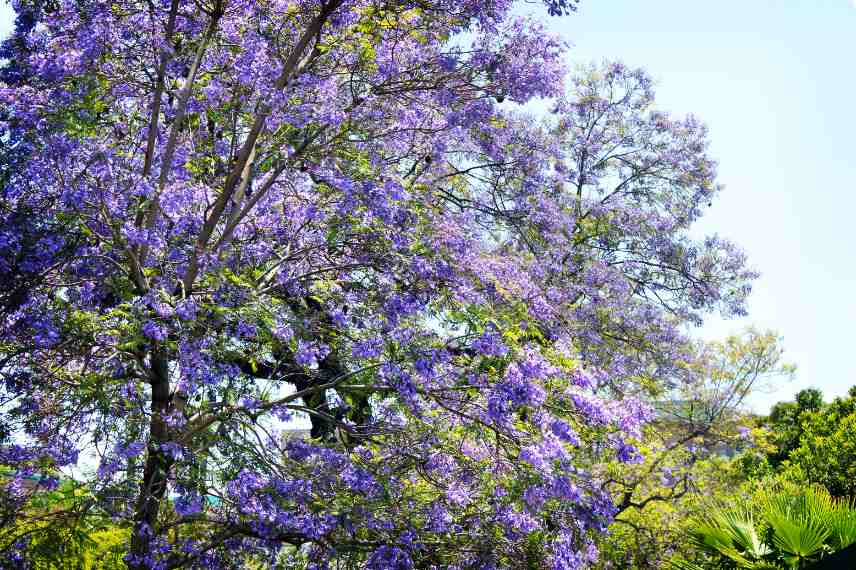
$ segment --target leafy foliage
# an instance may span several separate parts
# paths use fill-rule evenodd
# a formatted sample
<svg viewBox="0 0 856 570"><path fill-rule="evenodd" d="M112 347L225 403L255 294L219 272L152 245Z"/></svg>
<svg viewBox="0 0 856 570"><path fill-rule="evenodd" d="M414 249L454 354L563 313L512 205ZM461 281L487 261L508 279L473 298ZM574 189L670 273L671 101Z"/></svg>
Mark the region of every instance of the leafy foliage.
<svg viewBox="0 0 856 570"><path fill-rule="evenodd" d="M91 497L77 484L70 480L65 480L50 491L35 494L26 511L16 513L14 521L10 521L0 529L0 562L6 567L29 568L33 570L60 570L70 568L85 570L117 570L127 568L122 558L130 530L118 527L108 518L92 509ZM52 487L55 482L31 481L34 485ZM3 500L4 506L8 506L8 495Z"/></svg>
<svg viewBox="0 0 856 570"><path fill-rule="evenodd" d="M781 483L756 492L748 507L711 507L709 514L697 518L690 529L690 540L702 557L695 562L683 560L674 562L674 567L686 570L698 568L711 568L794 569L807 567L827 554L843 549L856 541L852 528L856 507L850 502L832 498L824 488L818 486L803 488L794 485Z"/></svg>
<svg viewBox="0 0 856 570"><path fill-rule="evenodd" d="M679 553L687 551L685 536L688 520L704 511L705 506L699 503L699 497L731 497L747 479L741 464L746 456L757 452L756 435L744 425L751 422L742 404L747 395L791 374L794 367L781 362L782 349L777 334L750 329L719 342L698 345L698 357L687 364L684 381L665 398L656 403L657 416L644 430L638 442L640 455L635 462L607 462L608 487L614 495L618 511L608 536L599 541L603 567L640 568L658 567Z"/></svg>
<svg viewBox="0 0 856 570"><path fill-rule="evenodd" d="M797 394L797 401L776 404L766 422L770 429L772 449L767 453L769 463L784 475L794 480L823 485L835 496L856 496L856 412L856 399L852 396L845 398L839 398L828 404L823 404L819 394L812 394L810 399L804 391Z"/></svg>

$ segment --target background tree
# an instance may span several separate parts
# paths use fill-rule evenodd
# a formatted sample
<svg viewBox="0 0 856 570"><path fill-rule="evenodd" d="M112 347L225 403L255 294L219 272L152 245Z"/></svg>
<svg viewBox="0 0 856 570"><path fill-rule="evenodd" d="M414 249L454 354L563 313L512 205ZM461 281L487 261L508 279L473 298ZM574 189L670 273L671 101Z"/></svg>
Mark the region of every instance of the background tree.
<svg viewBox="0 0 856 570"><path fill-rule="evenodd" d="M796 393L796 402L798 409L802 412L814 412L820 409L823 405L823 397L821 391L817 389L809 388Z"/></svg>
<svg viewBox="0 0 856 570"><path fill-rule="evenodd" d="M654 109L651 81L643 72L614 63L586 70L564 95L563 46L534 22L512 18L510 2L413 2L346 0L150 2L61 2L26 38L30 78L1 90L8 136L32 145L2 185L1 279L24 274L6 305L0 341L4 437L0 461L14 469L7 499L22 529L31 523L33 494L16 492L24 478L92 462L98 466L78 472L95 515L110 517L130 538L125 559L131 568L238 567L247 560L290 567L391 568L578 568L597 556L593 540L616 512L600 476L580 467L589 448L627 461L635 456L631 442L651 414L643 398L682 370L693 355L681 331L708 312L741 313L753 274L734 245L715 237L693 241L688 230L718 190L704 127L693 118L674 119ZM535 97L558 97L555 111L542 126L501 106L500 101L523 103ZM297 424L309 428L309 439L284 437ZM26 554L33 544L10 535L6 542ZM549 13L567 13L572 3L549 0Z"/></svg>
<svg viewBox="0 0 856 570"><path fill-rule="evenodd" d="M688 547L685 537L689 520L705 508L698 499L706 497L729 497L747 478L731 458L753 444L746 424L752 423L744 406L745 398L753 392L766 389L773 381L785 379L793 373L793 367L781 362L781 339L774 333L749 330L721 341L696 345L697 357L686 364L683 378L674 382L680 387L654 403L658 415L643 431L639 440L639 456L630 463L608 462L608 487L615 497L617 513L608 536L600 543L606 555L602 561L603 567L648 568L660 567L663 563Z"/></svg>
<svg viewBox="0 0 856 570"><path fill-rule="evenodd" d="M796 440L790 439L776 440L779 446L772 455L773 462L784 456L779 468L785 475L794 479L824 486L832 495L840 497L856 496L856 428L856 398L837 398L829 404L817 408L806 410L800 413ZM781 429L781 423L773 423L773 429Z"/></svg>
<svg viewBox="0 0 856 570"><path fill-rule="evenodd" d="M127 540L127 531L116 527L111 520L93 508L95 504L83 486L71 480L59 481L55 478L32 477L26 480L24 488L12 489L14 493L30 494L32 499L27 505L27 517L16 511L2 513L3 519L0 525L0 562L7 568L32 568L36 570L60 570L71 568L82 570L118 570L127 567L122 559L125 551L124 546ZM0 496L0 504L9 505L8 496ZM26 542L26 556L20 549ZM6 478L11 474L4 472L0 476Z"/></svg>
<svg viewBox="0 0 856 570"><path fill-rule="evenodd" d="M779 402L774 405L765 421L772 433L772 443L775 447L775 451L768 456L773 467L779 466L799 444L803 436L803 420L823 407L823 396L819 390L810 388L797 392L794 402Z"/></svg>

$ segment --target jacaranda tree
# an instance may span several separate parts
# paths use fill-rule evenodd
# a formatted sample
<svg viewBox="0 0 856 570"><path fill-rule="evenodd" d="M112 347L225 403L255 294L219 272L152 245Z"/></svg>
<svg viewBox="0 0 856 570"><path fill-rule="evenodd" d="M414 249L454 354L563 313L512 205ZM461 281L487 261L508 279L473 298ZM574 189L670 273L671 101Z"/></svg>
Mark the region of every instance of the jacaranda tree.
<svg viewBox="0 0 856 570"><path fill-rule="evenodd" d="M5 143L16 146L0 195L0 374L2 390L0 463L11 470L2 496L7 520L0 545L8 559L27 557L26 517L68 523L67 510L38 509L33 501L71 473L85 488L76 511L106 517L131 532L126 559L130 568L231 568L246 563L316 568L581 568L597 555L590 537L606 528L615 510L607 489L577 458L596 452L632 462L638 453L629 442L650 415L643 396L681 378L694 352L681 331L708 312L740 313L753 276L739 251L716 236L694 241L687 231L718 191L704 127L693 118L675 119L654 109L650 78L616 63L584 70L565 88L565 46L535 21L517 18L510 0L56 0L40 4L37 24L11 44L23 80L0 89ZM555 106L541 123L525 115L518 104L549 97ZM546 0L552 17L573 11L572 1Z"/></svg>

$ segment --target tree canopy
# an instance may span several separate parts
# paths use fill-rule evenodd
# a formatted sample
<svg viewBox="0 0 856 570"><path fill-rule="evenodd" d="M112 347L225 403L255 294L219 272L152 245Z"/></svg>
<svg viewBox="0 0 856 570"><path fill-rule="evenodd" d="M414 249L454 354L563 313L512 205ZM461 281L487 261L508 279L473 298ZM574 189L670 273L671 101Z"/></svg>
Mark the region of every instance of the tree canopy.
<svg viewBox="0 0 856 570"><path fill-rule="evenodd" d="M711 312L742 315L753 274L737 247L716 235L696 240L688 231L720 189L704 126L693 117L674 118L656 108L650 77L614 61L583 69L566 82L566 46L535 19L519 18L508 0L166 0L59 1L18 9L38 21L6 44L15 67L0 90L5 144L0 199L0 414L0 463L12 469L3 499L4 514L19 523L0 532L5 557L27 556L29 519L62 524L61 510L38 509L35 502L70 472L85 489L80 508L111 519L130 534L125 559L130 568L232 568L248 562L292 568L581 568L597 556L594 540L618 512L602 474L587 468L593 456L633 463L640 454L633 442L653 413L645 399L709 378L704 352L686 338L684 328ZM537 97L551 99L552 110L539 122L519 106ZM549 15L568 15L574 2L546 0Z"/></svg>
<svg viewBox="0 0 856 570"><path fill-rule="evenodd" d="M856 394L856 390L851 388L848 397L838 398L829 403L824 403L822 393L816 389L803 390L796 394L795 402L778 402L764 422L769 427L771 448L767 454L767 460L772 467L779 469L791 478L824 486L833 495L839 497L856 497Z"/></svg>

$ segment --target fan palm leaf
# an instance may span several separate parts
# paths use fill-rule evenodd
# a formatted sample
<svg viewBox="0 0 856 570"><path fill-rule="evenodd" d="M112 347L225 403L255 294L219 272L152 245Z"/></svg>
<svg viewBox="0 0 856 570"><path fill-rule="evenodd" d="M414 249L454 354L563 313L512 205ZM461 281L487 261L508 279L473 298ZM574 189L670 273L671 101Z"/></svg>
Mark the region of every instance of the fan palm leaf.
<svg viewBox="0 0 856 570"><path fill-rule="evenodd" d="M748 511L730 510L716 510L706 517L698 519L692 529L690 539L695 546L705 552L729 560L736 568L754 568L759 561L770 552L768 547L761 539L756 530L752 515Z"/></svg>
<svg viewBox="0 0 856 570"><path fill-rule="evenodd" d="M769 513L766 518L773 531L772 538L773 545L783 553L785 559L793 566L800 561L813 559L820 556L824 550L825 541L831 532L830 527L822 520L816 520L803 516L788 516L778 513Z"/></svg>
<svg viewBox="0 0 856 570"><path fill-rule="evenodd" d="M856 505L852 502L848 500L840 500L837 505L831 521L831 526L830 545L835 551L843 549L856 542Z"/></svg>

